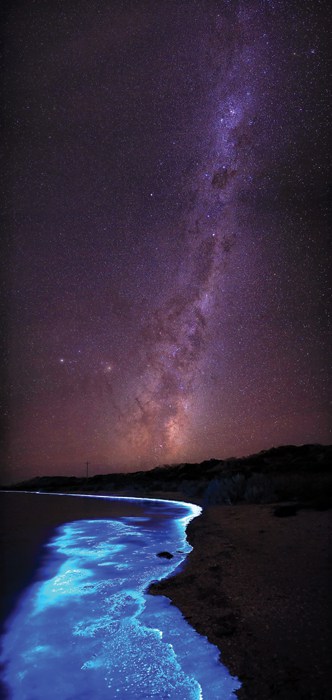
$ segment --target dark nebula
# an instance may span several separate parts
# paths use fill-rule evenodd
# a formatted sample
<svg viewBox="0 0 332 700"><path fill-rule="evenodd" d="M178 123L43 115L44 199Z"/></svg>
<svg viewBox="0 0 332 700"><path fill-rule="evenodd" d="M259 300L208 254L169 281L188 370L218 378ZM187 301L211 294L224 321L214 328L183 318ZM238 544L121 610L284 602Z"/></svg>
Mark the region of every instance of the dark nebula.
<svg viewBox="0 0 332 700"><path fill-rule="evenodd" d="M81 474L88 458L92 472L146 468L159 464L243 455L284 443L331 442L329 351L331 347L329 188L330 109L328 61L329 11L325 2L300 0L167 0L71 0L67 2L12 0L2 10L5 168L5 279L8 316L6 335L6 479L11 481L41 473Z"/></svg>

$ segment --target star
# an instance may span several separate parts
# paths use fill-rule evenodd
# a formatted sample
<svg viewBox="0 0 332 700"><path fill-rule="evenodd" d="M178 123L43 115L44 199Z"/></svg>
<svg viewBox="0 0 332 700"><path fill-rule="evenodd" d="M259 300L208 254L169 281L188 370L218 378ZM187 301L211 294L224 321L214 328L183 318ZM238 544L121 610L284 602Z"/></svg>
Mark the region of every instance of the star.
<svg viewBox="0 0 332 700"><path fill-rule="evenodd" d="M330 426L328 409L330 372L328 340L331 329L329 281L329 126L327 33L329 9L322 3L262 3L194 2L182 3L138 3L134 13L130 1L100 4L97 20L93 1L78 12L76 0L66 6L66 32L60 10L47 1L42 14L35 3L14 3L6 15L5 95L5 148L10 154L4 215L10 251L7 279L9 305L8 368L12 422L8 430L7 473L75 470L84 452L101 470L147 468L159 464L247 454L284 443L330 442Z"/></svg>

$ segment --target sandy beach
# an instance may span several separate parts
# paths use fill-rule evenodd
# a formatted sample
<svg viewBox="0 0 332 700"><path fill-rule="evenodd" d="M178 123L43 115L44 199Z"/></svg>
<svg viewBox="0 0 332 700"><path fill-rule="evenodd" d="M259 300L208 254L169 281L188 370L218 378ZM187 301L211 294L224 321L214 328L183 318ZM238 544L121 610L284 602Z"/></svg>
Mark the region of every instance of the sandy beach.
<svg viewBox="0 0 332 700"><path fill-rule="evenodd" d="M187 536L194 549L187 559L185 570L176 577L153 586L153 591L167 595L196 629L220 648L222 661L233 675L237 675L243 684L237 695L242 700L324 700L330 697L331 683L332 616L331 511L299 510L295 516L275 517L273 505L212 506L188 526Z"/></svg>

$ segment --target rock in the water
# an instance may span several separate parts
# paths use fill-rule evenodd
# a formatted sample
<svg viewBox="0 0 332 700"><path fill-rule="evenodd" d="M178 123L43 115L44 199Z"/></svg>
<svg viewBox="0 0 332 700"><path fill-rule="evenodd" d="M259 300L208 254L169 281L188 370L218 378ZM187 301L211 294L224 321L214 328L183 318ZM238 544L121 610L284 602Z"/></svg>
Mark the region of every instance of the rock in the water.
<svg viewBox="0 0 332 700"><path fill-rule="evenodd" d="M162 551L157 554L158 557L169 559L173 558L173 556L170 552L166 551Z"/></svg>

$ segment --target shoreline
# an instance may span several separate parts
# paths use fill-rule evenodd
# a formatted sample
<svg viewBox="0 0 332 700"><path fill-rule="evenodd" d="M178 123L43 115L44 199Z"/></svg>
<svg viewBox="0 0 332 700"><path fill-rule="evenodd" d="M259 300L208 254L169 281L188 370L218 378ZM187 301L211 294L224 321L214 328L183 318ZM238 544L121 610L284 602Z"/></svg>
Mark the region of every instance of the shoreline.
<svg viewBox="0 0 332 700"><path fill-rule="evenodd" d="M123 516L94 520L75 521L60 528L52 540L48 554L32 586L25 591L3 637L4 681L13 697L24 695L44 698L56 659L62 658L58 678L50 691L51 698L91 696L105 699L119 692L119 697L150 697L160 694L176 698L199 697L201 687L207 699L221 698L226 687L228 697L236 684L217 663L218 651L207 644L184 619L180 612L164 597L153 598L145 593L151 582L174 573L190 549L186 540L185 529L188 518L201 510L178 502L147 500L141 502L140 514L130 513L131 503L122 499ZM60 511L63 503L72 499L30 496L27 507L36 511L46 502L48 509L54 504ZM169 560L159 556L164 550L173 553ZM18 506L22 509L22 496L18 496ZM113 498L109 509L113 515ZM27 526L30 518L26 509ZM91 668L91 673L81 673Z"/></svg>
<svg viewBox="0 0 332 700"><path fill-rule="evenodd" d="M77 494L31 493L4 491L5 498L0 498L0 562L1 566L0 585L0 634L25 588L38 576L38 569L43 559L47 543L59 526L68 522L83 519L109 519L136 514L140 516L146 500L153 500L126 495L121 496L109 494ZM163 499L166 503L171 499ZM188 520L192 519L188 512Z"/></svg>
<svg viewBox="0 0 332 700"><path fill-rule="evenodd" d="M330 697L331 677L330 650L332 646L332 564L331 560L332 526L331 511L300 510L294 517L275 517L273 504L263 505L211 506L187 527L187 538L193 549L187 557L184 570L175 576L152 585L148 592L167 596L196 630L219 648L221 654L220 659L232 675L237 676L242 684L236 695L242 700L326 700Z"/></svg>
<svg viewBox="0 0 332 700"><path fill-rule="evenodd" d="M197 504L179 498L178 494L170 493L161 498L156 494L141 497L127 492L120 495L107 492L93 493L79 493L29 492L4 490L0 494L0 634L23 592L38 575L38 569L44 558L48 541L54 534L59 526L75 520L86 519L109 519L131 515L140 514L146 501L161 501L169 505L173 502L179 505L192 506L186 517L184 528L194 518L200 515L201 507Z"/></svg>
<svg viewBox="0 0 332 700"><path fill-rule="evenodd" d="M237 694L239 700L327 700L331 683L329 650L332 646L332 563L331 559L332 529L331 511L301 509L292 517L275 517L275 505L241 505L232 506L209 506L199 516L192 519L186 529L187 542L193 547L177 574L150 585L146 593L166 595L197 632L204 636L220 650L220 660L232 675L238 677L242 685ZM11 607L34 575L42 557L47 528L41 529L41 520L33 516L30 532L19 538L15 529L9 534L19 551L14 566L15 579ZM94 518L111 518L110 503L107 498L66 498L50 513L46 499L39 502L45 504L45 522L50 533L65 519ZM161 499L157 493L152 495L156 499L180 502L181 494L170 492ZM69 494L65 495L99 496L107 494ZM136 498L127 494L119 498ZM16 519L11 511L11 523ZM23 523L16 522L19 531Z"/></svg>

